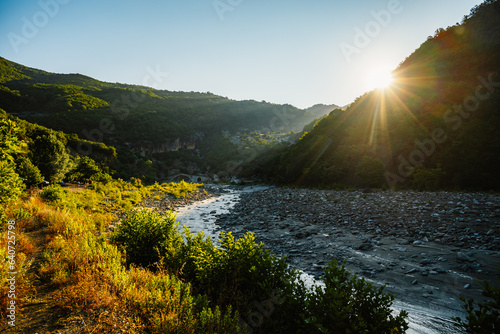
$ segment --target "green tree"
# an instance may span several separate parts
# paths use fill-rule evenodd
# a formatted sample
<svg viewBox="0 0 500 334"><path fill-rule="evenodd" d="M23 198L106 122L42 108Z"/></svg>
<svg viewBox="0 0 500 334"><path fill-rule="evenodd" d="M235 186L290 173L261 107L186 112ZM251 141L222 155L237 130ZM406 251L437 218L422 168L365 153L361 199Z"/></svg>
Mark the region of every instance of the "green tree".
<svg viewBox="0 0 500 334"><path fill-rule="evenodd" d="M26 144L18 139L17 135L20 129L16 123L10 120L6 119L0 119L0 160L9 162L10 163L14 163L14 158L15 156L26 152Z"/></svg>
<svg viewBox="0 0 500 334"><path fill-rule="evenodd" d="M96 178L102 172L100 168L93 159L86 156L80 157L77 161L76 166L70 173L68 177L72 181L80 181L87 182Z"/></svg>
<svg viewBox="0 0 500 334"><path fill-rule="evenodd" d="M24 152L25 144L18 139L17 134L19 130L18 126L13 121L2 119L0 121L0 218L3 218L3 209L5 205L19 196L23 189L23 185L19 175L15 172L14 155L19 154Z"/></svg>
<svg viewBox="0 0 500 334"><path fill-rule="evenodd" d="M18 160L18 164L17 165L16 170L19 175L23 180L27 187L31 187L35 186L39 184L43 181L43 177L41 174L39 169L26 157L22 157L22 158Z"/></svg>
<svg viewBox="0 0 500 334"><path fill-rule="evenodd" d="M53 183L57 183L63 180L64 176L71 168L70 157L63 142L60 141L54 134L45 132L36 136L30 145L31 160L39 169L43 176Z"/></svg>
<svg viewBox="0 0 500 334"><path fill-rule="evenodd" d="M442 169L439 164L436 168L432 169L427 169L423 167L418 167L413 175L412 188L419 190L432 191L438 190L440 187L442 179L446 174Z"/></svg>
<svg viewBox="0 0 500 334"><path fill-rule="evenodd" d="M3 206L18 197L22 192L23 188L23 184L19 176L15 171L14 165L6 161L0 161L0 204L2 207L0 210L3 210ZM1 217L2 212L0 212Z"/></svg>
<svg viewBox="0 0 500 334"><path fill-rule="evenodd" d="M382 185L384 175L386 168L382 161L377 158L373 158L369 156L364 156L360 162L357 167L356 173L360 180L363 186L372 187L377 187Z"/></svg>

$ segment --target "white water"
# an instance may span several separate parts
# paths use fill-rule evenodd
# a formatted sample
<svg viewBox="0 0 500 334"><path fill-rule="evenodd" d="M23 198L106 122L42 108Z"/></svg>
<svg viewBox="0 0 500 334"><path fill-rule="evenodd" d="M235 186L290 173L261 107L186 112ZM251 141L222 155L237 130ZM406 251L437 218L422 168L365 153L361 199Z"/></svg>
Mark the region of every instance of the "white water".
<svg viewBox="0 0 500 334"><path fill-rule="evenodd" d="M229 213L229 211L240 199L240 194L268 189L269 187L258 186L254 187L248 187L242 190L235 190L227 187L228 192L219 196L184 207L176 210L177 218L180 228L184 225L190 229L192 233L203 231L206 236L211 237L216 245L218 244L218 232L220 228L215 223L216 219L216 215ZM459 334L466 333L456 328L451 320L452 317L457 315L443 309L429 308L413 305L397 300L393 304L393 308L395 312L406 310L409 314L408 318L409 328L406 333L409 334L443 334L454 333ZM301 279L309 286L316 284L322 285L322 281L316 281L314 277L304 272L302 272Z"/></svg>

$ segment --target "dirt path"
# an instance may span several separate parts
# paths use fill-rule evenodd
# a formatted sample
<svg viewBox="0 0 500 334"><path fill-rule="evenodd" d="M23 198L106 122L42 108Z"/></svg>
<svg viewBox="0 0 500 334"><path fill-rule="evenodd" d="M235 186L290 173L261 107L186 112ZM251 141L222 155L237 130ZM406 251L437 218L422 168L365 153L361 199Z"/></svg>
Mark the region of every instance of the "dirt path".
<svg viewBox="0 0 500 334"><path fill-rule="evenodd" d="M20 297L24 300L24 305L16 313L15 327L10 326L5 322L0 325L0 333L24 333L28 334L39 333L60 333L61 326L56 325L59 318L53 300L53 295L56 290L49 283L39 280L38 275L41 262L41 257L45 248L45 237L46 233L42 230L36 230L27 234L32 241L36 248L31 257L33 261L28 271L29 280L33 283L33 288Z"/></svg>

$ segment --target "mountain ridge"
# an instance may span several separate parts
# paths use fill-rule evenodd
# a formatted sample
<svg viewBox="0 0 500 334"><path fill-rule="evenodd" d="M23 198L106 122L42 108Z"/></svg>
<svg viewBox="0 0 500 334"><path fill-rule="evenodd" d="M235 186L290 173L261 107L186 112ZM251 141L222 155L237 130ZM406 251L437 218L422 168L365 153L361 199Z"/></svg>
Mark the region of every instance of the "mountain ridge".
<svg viewBox="0 0 500 334"><path fill-rule="evenodd" d="M293 133L301 132L306 125L330 112L336 106L318 105L303 110L288 104L281 105L251 100L237 101L208 92L182 92L159 90L144 86L103 82L81 74L58 74L28 67L0 57L0 107L9 113L31 122L59 131L76 134L81 138L117 147L123 165L142 159L154 161L156 177L163 177L182 171L188 173L233 174L233 169L226 166L228 161L249 161L248 147L253 150L287 145ZM243 136L245 140L234 140L234 136ZM239 146L233 142L242 142Z"/></svg>
<svg viewBox="0 0 500 334"><path fill-rule="evenodd" d="M275 158L265 174L282 183L310 186L343 187L350 186L370 187L413 188L423 190L434 190L443 188L460 189L500 189L499 167L500 135L500 118L497 111L500 104L500 78L498 68L500 61L500 1L488 0L472 9L462 23L446 29L440 29L402 62L394 72L395 80L391 88L385 91L375 90L361 96L345 110L338 109L322 119L297 143Z"/></svg>

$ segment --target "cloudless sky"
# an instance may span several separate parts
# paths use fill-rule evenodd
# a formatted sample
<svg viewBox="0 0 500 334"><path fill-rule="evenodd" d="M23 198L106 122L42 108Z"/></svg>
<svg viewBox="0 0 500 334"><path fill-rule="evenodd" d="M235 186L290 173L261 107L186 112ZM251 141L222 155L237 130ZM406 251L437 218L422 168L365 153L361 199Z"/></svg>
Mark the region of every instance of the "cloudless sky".
<svg viewBox="0 0 500 334"><path fill-rule="evenodd" d="M279 103L288 103L304 109L318 103L344 105L350 103L357 97L374 88L368 79L380 69L394 69L438 29L459 23L480 0L240 0L43 0L39 1L17 0L0 0L0 56L27 66L58 73L80 73L103 81L138 84L152 78L150 72L156 70L162 73L157 81L148 80L149 85L159 89L210 92L237 100L250 99ZM382 16L379 23L372 13L390 13ZM399 4L391 14L392 3ZM360 31L367 36L360 38Z"/></svg>

